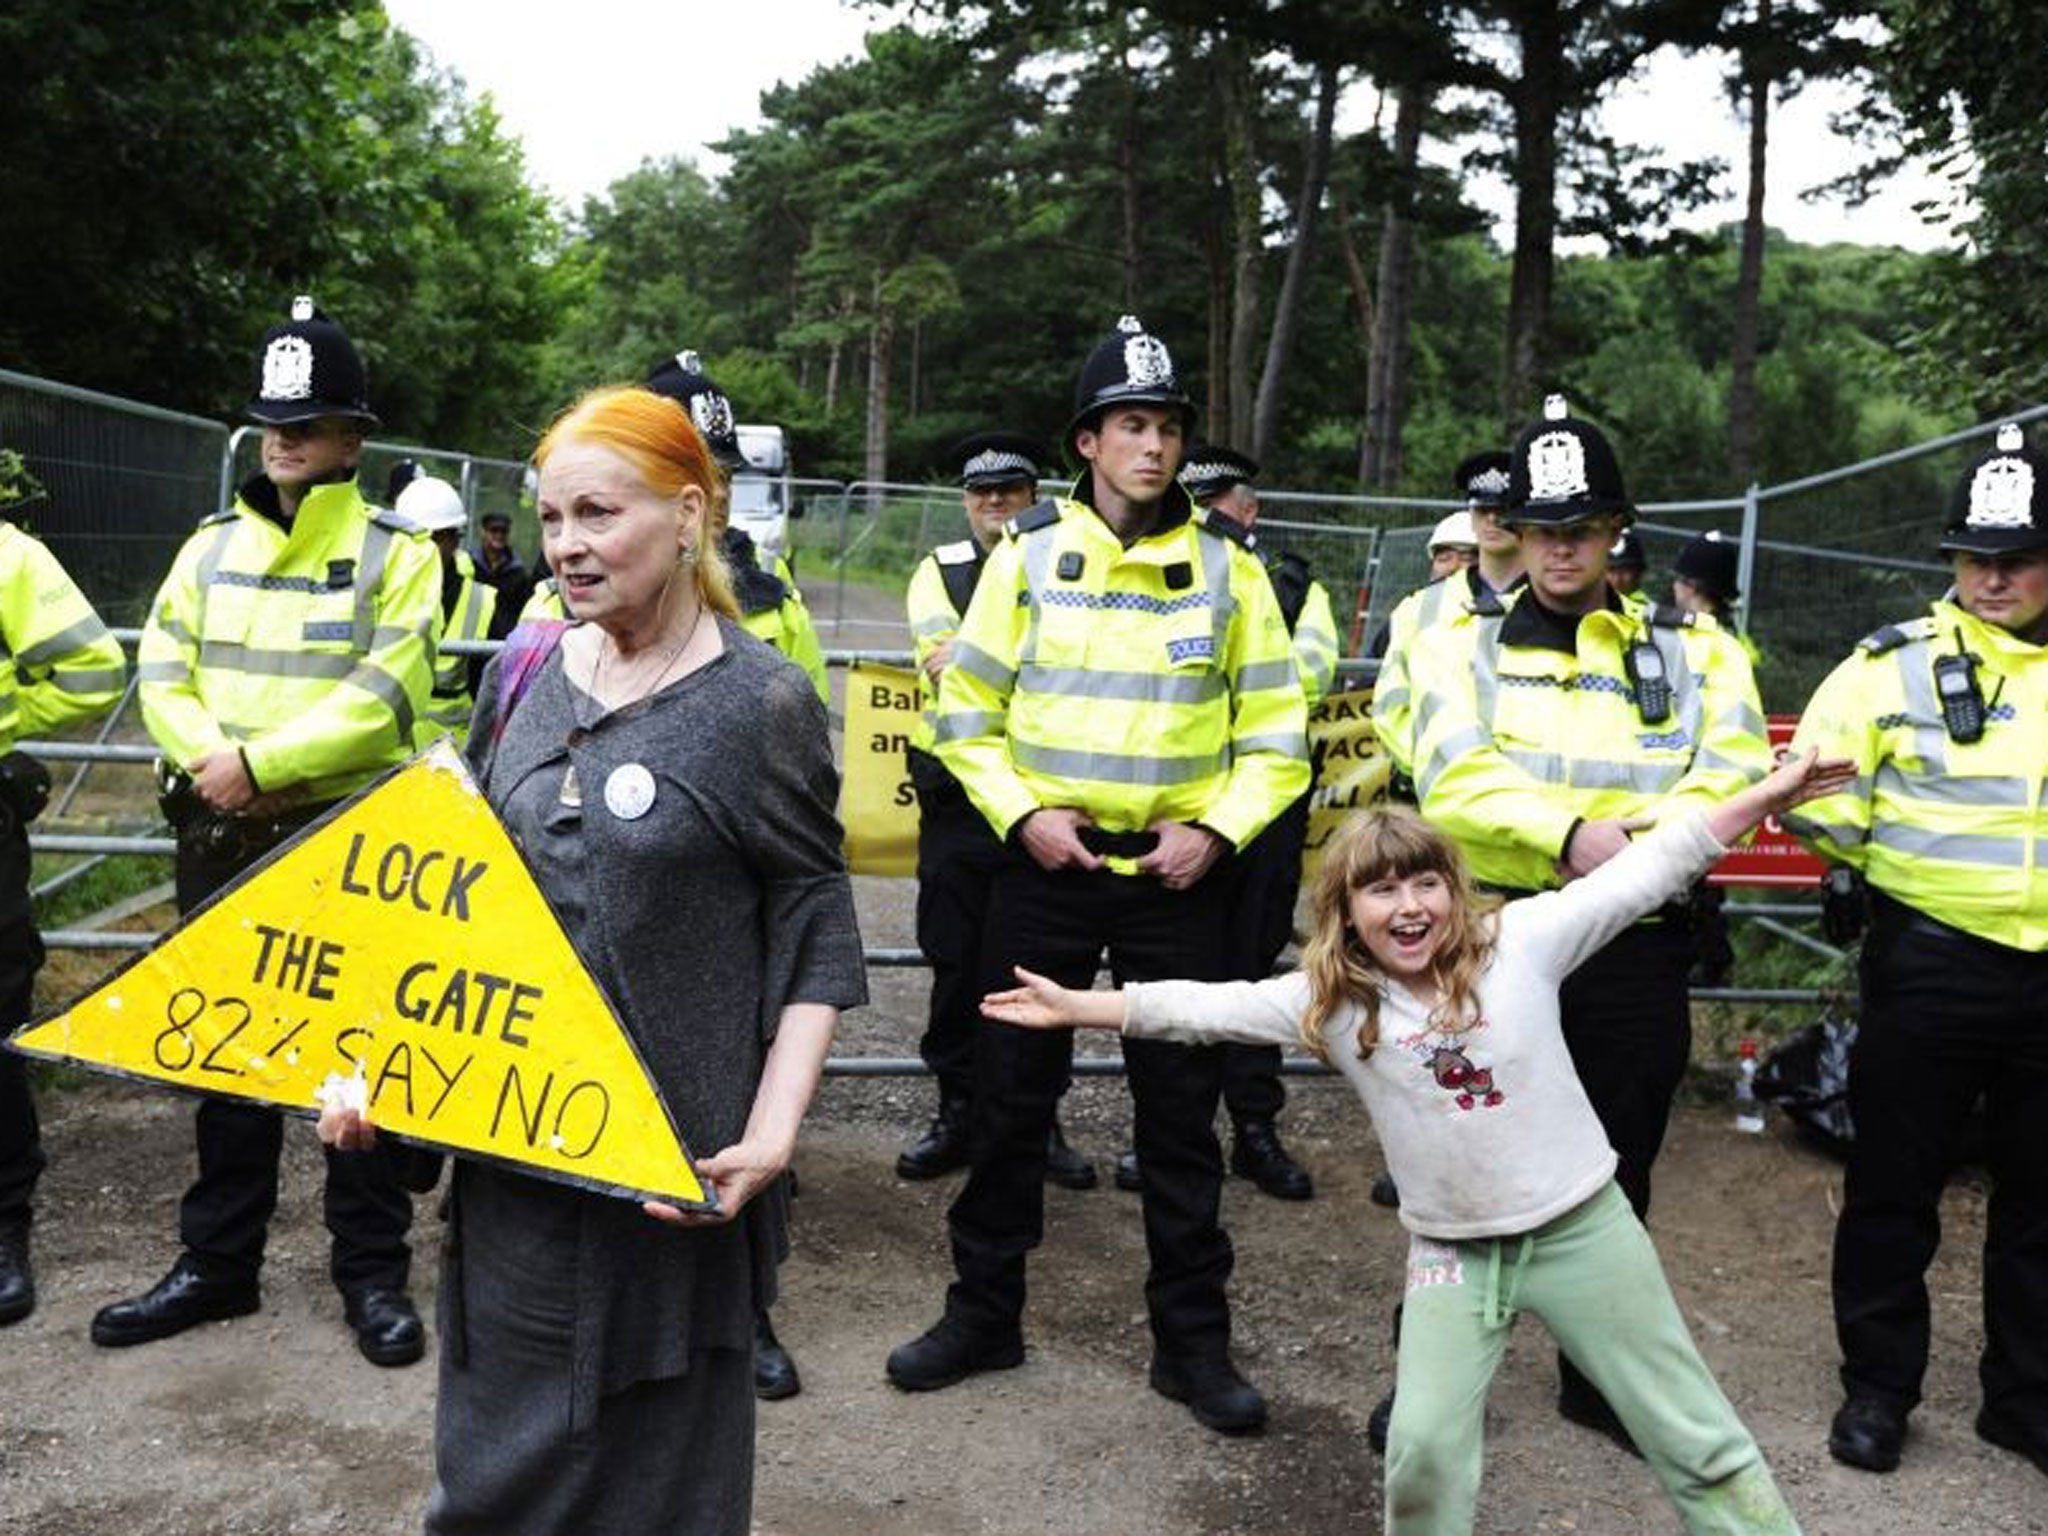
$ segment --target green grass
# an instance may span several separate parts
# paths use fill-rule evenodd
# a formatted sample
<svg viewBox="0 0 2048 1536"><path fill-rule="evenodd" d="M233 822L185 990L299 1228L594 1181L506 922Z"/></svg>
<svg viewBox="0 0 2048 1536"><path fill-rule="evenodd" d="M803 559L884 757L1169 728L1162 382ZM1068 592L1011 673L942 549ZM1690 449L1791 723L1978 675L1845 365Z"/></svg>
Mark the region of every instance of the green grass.
<svg viewBox="0 0 2048 1536"><path fill-rule="evenodd" d="M35 921L40 929L61 929L170 878L172 864L165 858L145 856L116 856L108 858L48 897L35 902ZM44 854L35 859L31 881L32 888L62 870L84 862L83 856Z"/></svg>

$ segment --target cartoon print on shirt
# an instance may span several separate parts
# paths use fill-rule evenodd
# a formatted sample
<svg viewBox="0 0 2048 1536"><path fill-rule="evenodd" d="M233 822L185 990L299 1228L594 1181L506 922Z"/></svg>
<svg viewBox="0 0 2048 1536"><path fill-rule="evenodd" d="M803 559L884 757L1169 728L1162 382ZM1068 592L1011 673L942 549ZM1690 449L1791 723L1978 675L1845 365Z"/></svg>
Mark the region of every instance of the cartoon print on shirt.
<svg viewBox="0 0 2048 1536"><path fill-rule="evenodd" d="M1504 1092L1495 1085L1491 1066L1478 1066L1467 1054L1467 1042L1487 1025L1482 1017L1450 1037L1433 1027L1401 1039L1399 1045L1415 1057L1441 1088L1454 1095L1454 1101L1460 1110L1497 1107L1506 1101Z"/></svg>

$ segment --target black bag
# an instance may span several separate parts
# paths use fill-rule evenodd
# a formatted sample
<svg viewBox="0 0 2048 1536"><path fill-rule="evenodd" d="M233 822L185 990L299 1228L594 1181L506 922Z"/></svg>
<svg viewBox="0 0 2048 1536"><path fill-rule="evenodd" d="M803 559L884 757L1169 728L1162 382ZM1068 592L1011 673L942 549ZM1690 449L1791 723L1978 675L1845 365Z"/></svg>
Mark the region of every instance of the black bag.
<svg viewBox="0 0 2048 1536"><path fill-rule="evenodd" d="M1858 1029L1854 1019L1830 1015L1793 1033L1766 1056L1754 1080L1757 1097L1778 1105L1806 1138L1843 1157L1855 1136L1848 1103L1850 1054Z"/></svg>
<svg viewBox="0 0 2048 1536"><path fill-rule="evenodd" d="M19 751L11 751L0 757L0 795L17 825L25 827L34 822L49 801L52 784L51 776L46 766L39 760Z"/></svg>

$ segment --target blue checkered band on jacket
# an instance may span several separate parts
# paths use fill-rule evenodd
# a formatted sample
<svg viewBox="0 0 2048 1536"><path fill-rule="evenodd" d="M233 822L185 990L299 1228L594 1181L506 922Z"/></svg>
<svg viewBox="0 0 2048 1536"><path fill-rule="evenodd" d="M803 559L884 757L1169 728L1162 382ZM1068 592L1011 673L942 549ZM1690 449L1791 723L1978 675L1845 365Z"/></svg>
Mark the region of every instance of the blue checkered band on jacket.
<svg viewBox="0 0 2048 1536"><path fill-rule="evenodd" d="M1210 599L1206 591L1196 591L1175 599L1161 599L1142 594L1113 592L1100 594L1071 590L1054 590L1045 594L1044 601L1050 606L1117 611L1137 611L1160 615L1170 615L1208 606Z"/></svg>

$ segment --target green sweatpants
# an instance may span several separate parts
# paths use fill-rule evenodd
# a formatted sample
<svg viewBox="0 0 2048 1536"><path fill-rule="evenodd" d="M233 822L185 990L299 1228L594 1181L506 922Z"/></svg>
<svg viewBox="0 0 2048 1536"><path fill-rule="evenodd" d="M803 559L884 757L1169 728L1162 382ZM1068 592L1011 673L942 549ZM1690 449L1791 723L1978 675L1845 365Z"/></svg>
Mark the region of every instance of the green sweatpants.
<svg viewBox="0 0 2048 1536"><path fill-rule="evenodd" d="M1412 1237L1386 1464L1386 1532L1391 1536L1462 1536L1472 1530L1482 1469L1485 1403L1517 1312L1533 1313L1612 1405L1695 1536L1797 1536L1798 1528L1754 1442L1704 1365L1670 1293L1651 1241L1617 1186L1611 1184L1579 1206L1529 1234L1453 1244Z"/></svg>

